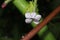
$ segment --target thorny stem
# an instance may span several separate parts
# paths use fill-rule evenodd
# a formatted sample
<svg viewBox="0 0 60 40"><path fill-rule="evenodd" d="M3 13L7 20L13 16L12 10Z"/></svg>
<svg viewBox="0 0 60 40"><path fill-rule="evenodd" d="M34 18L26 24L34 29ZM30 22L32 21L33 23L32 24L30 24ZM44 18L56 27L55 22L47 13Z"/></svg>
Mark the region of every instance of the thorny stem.
<svg viewBox="0 0 60 40"><path fill-rule="evenodd" d="M52 20L52 18L56 17L54 16L58 14L59 11L60 13L60 6L58 7L51 13L39 24L26 35L25 36L23 39L20 40L30 40L42 27L43 29L43 25L44 27L48 22Z"/></svg>

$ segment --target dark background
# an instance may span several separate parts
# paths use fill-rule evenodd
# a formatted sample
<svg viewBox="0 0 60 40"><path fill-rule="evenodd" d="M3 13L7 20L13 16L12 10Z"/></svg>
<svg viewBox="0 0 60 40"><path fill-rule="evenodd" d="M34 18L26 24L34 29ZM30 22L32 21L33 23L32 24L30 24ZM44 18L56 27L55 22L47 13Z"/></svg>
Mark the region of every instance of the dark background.
<svg viewBox="0 0 60 40"><path fill-rule="evenodd" d="M25 18L22 14L20 11L19 13L19 11L11 1L4 9L1 8L1 4L2 4L4 0L0 0L0 40L3 39L1 40L5 40L6 37L7 39L6 40L12 39L17 40L19 40L20 39L22 35L24 35L29 32L32 28L33 27L29 24L26 24L24 20L25 20ZM39 12L42 16L44 18L58 6L60 5L60 0L38 0L38 6ZM52 22L51 20L47 25L48 25L48 30L46 31L51 31L55 37L57 39L55 40L60 40L60 14L58 14L53 20L52 18ZM30 40L39 40L39 39L43 40L43 38L39 38L38 35L36 35ZM26 0L29 1L31 0ZM43 34L43 36L44 36L44 35Z"/></svg>

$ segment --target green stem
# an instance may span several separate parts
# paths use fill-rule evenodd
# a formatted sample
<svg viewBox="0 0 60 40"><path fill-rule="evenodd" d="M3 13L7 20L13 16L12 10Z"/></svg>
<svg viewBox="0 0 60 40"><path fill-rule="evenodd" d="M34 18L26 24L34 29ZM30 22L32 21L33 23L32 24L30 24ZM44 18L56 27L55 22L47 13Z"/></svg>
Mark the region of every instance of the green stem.
<svg viewBox="0 0 60 40"><path fill-rule="evenodd" d="M24 14L26 10L27 6L28 8L29 3L27 2L25 1L27 0L14 0L13 2L14 6L15 4L16 6L19 10L20 12L21 10L22 14Z"/></svg>

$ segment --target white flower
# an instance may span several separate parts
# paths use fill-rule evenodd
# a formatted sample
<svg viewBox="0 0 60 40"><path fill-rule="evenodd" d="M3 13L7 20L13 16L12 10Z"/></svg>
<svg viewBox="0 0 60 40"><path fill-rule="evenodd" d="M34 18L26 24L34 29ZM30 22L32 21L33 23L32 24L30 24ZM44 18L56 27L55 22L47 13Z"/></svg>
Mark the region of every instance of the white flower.
<svg viewBox="0 0 60 40"><path fill-rule="evenodd" d="M36 15L34 19L35 20L40 20L41 19L41 15Z"/></svg>
<svg viewBox="0 0 60 40"><path fill-rule="evenodd" d="M25 22L27 23L31 23L32 21L36 24L39 24L40 18L41 20L41 15L37 14L35 13L37 12L33 12L31 13L27 12L26 14L25 12L25 19L26 17Z"/></svg>
<svg viewBox="0 0 60 40"><path fill-rule="evenodd" d="M36 15L36 12L32 12L31 14L31 18L33 18L34 19Z"/></svg>
<svg viewBox="0 0 60 40"><path fill-rule="evenodd" d="M35 24L39 24L40 21L39 20L41 19L41 15L36 15L33 21Z"/></svg>
<svg viewBox="0 0 60 40"><path fill-rule="evenodd" d="M25 19L26 24L27 23L31 23L32 21L32 19Z"/></svg>
<svg viewBox="0 0 60 40"><path fill-rule="evenodd" d="M31 18L31 13L27 12L26 14L25 12L25 18Z"/></svg>

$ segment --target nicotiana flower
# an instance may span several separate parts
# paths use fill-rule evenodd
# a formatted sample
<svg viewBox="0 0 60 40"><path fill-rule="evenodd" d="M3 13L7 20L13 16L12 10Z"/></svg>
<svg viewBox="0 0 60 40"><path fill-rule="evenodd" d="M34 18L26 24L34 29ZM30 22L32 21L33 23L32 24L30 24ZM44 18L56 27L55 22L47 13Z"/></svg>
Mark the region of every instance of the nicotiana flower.
<svg viewBox="0 0 60 40"><path fill-rule="evenodd" d="M31 23L32 21L36 24L39 24L39 20L41 19L41 15L37 14L35 13L37 12L33 12L31 13L27 12L26 14L25 12L25 19L26 17L25 22L27 23Z"/></svg>

